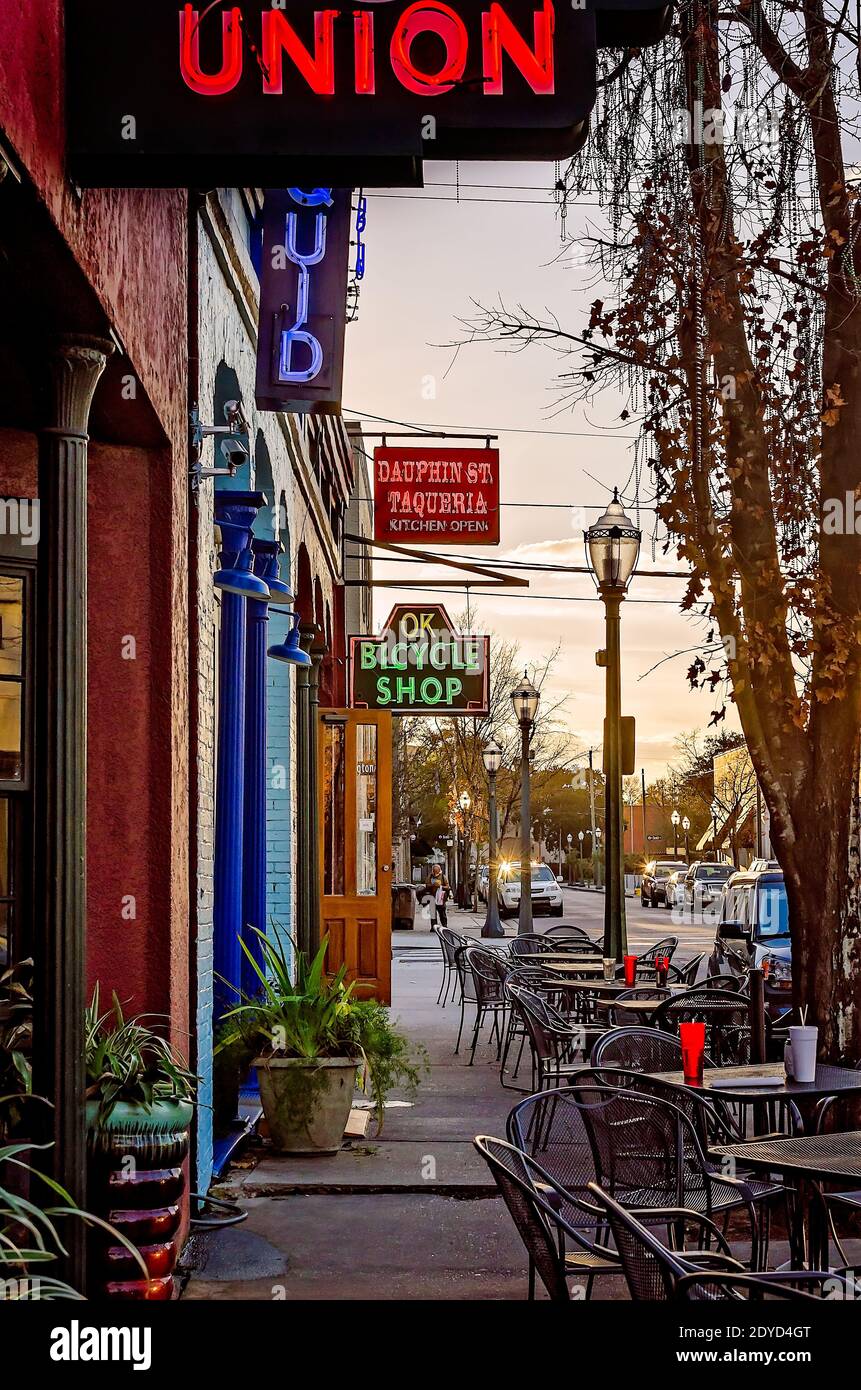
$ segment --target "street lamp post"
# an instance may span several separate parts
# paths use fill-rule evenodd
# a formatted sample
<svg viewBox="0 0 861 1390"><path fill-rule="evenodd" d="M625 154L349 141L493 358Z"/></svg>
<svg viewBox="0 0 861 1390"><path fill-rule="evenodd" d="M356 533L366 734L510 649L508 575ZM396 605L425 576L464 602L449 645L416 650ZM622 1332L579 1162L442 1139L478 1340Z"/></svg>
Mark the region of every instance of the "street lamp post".
<svg viewBox="0 0 861 1390"><path fill-rule="evenodd" d="M491 740L484 748L482 755L488 778L488 800L489 832L488 853L489 865L487 911L485 921L481 933L482 937L495 938L504 937L504 930L498 912L496 845L497 828L496 823L496 777L501 763L502 751L495 740Z"/></svg>
<svg viewBox="0 0 861 1390"><path fill-rule="evenodd" d="M681 820L680 815L677 809L674 809L671 816L671 822L673 826L674 834L674 858L678 858L678 828Z"/></svg>
<svg viewBox="0 0 861 1390"><path fill-rule="evenodd" d="M583 866L583 845L585 837L585 832L581 829L578 833L579 850L578 853L578 881L584 881Z"/></svg>
<svg viewBox="0 0 861 1390"><path fill-rule="evenodd" d="M712 824L713 834L713 853L714 861L718 863L717 842L717 828L718 816L720 811L720 807L716 801L713 801L711 805Z"/></svg>
<svg viewBox="0 0 861 1390"><path fill-rule="evenodd" d="M471 798L468 792L464 790L458 799L458 804L460 808L462 824L461 833L461 863L462 869L459 886L459 905L462 910L466 908L468 900L468 869L469 843L466 831L466 819L471 806Z"/></svg>
<svg viewBox="0 0 861 1390"><path fill-rule="evenodd" d="M568 852L569 882L569 887L573 882L573 862L571 856L571 848L573 841L573 835L569 832L567 836Z"/></svg>
<svg viewBox="0 0 861 1390"><path fill-rule="evenodd" d="M689 819L686 815L682 821L682 826L685 838L685 856L686 862L690 863L689 852L689 832L691 824Z"/></svg>
<svg viewBox="0 0 861 1390"><path fill-rule="evenodd" d="M606 669L605 800L605 881L604 956L620 960L627 948L624 889L624 869L622 829L621 708L620 651L620 608L639 555L641 532L625 514L614 489L614 497L606 511L584 535L588 560L605 608L606 647L595 659Z"/></svg>
<svg viewBox="0 0 861 1390"><path fill-rule="evenodd" d="M518 935L532 932L531 863L531 826L529 748L530 739L541 696L525 672L523 679L511 694L515 716L521 729L521 827L520 882L521 886L519 910Z"/></svg>

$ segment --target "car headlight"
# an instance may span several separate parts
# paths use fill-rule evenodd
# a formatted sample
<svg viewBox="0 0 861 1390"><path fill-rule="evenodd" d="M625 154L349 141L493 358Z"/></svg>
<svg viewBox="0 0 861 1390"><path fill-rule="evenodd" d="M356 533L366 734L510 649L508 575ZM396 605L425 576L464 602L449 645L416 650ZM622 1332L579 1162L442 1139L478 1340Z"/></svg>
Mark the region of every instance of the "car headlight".
<svg viewBox="0 0 861 1390"><path fill-rule="evenodd" d="M764 974L769 981L790 981L792 977L791 963L784 958L771 955L763 958L762 965Z"/></svg>

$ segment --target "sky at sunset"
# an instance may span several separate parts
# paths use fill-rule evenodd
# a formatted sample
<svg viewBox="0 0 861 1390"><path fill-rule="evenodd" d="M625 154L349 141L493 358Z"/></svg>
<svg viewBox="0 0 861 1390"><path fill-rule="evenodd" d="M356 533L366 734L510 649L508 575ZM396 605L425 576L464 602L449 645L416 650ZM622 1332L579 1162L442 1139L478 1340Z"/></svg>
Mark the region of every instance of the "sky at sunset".
<svg viewBox="0 0 861 1390"><path fill-rule="evenodd" d="M465 336L459 321L471 317L472 301L524 306L542 317L549 309L571 332L582 330L591 300L607 293L585 261L580 238L587 227L600 227L600 208L579 204L568 212L568 233L578 240L564 247L552 189L553 165L460 164L458 204L454 165L428 164L425 190L384 190L369 194L366 270L358 322L347 329L345 415L361 412L430 427L499 433L502 503L565 503L560 509L502 506L500 547L472 554L556 564L584 564L583 526L596 518L618 484L629 514L635 516L636 496L631 484L635 423L618 419L622 401L612 393L586 407L559 409L560 388L553 379L572 364L542 345L511 353L489 343L447 347ZM684 676L691 654L655 665L680 648L691 648L704 630L678 611L682 580L649 578L649 569L681 569L672 551L665 556L652 509L649 473L644 470L640 493L643 540L640 563L622 612L623 711L637 716L637 763L652 777L664 771L678 732L708 725L713 697L689 690ZM534 574L528 590L473 595L474 627L515 638L527 663L538 662L558 644L562 651L550 680L553 698L566 693L566 724L579 744L600 743L604 703L604 672L595 666L594 653L603 643L603 611L589 575ZM394 602L409 600L410 591L379 590L374 602L380 624ZM376 577L403 577L404 567L378 562ZM464 611L462 592L440 598L452 614ZM441 571L416 568L413 582ZM458 545L442 553L467 554L470 548ZM368 431L384 427L366 419Z"/></svg>

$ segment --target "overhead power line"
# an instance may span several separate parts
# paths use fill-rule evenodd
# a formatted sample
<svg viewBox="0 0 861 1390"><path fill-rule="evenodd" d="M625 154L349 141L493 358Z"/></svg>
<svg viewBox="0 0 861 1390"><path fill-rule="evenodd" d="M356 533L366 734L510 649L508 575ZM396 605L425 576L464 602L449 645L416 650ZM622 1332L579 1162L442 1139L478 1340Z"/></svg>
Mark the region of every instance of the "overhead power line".
<svg viewBox="0 0 861 1390"><path fill-rule="evenodd" d="M542 428L516 427L503 427L497 426L487 429L474 425L467 426L444 424L429 425L422 423L398 420L344 406L343 410L356 417L356 421L369 420L416 430L430 436L440 430L446 430L462 436L468 433L473 433L478 437L499 434L521 434L567 438L571 437L597 439L638 439L640 435L632 433L614 432L611 426L604 431L553 430Z"/></svg>

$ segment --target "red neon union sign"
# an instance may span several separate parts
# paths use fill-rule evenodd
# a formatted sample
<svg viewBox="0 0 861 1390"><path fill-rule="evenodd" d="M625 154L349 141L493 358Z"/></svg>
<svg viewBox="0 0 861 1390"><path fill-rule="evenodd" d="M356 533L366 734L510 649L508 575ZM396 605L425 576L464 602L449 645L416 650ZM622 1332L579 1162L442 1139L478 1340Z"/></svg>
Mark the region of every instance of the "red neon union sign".
<svg viewBox="0 0 861 1390"><path fill-rule="evenodd" d="M403 88L420 96L439 96L452 91L462 78L471 52L467 24L454 7L440 0L418 0L405 8L395 24L389 48L391 70ZM553 0L543 0L543 8L534 11L531 47L502 5L495 0L480 14L481 28L479 39L485 96L505 94L504 54L536 96L549 96L555 93L554 62L555 14ZM311 53L281 9L262 11L260 65L263 94L283 95L285 54L314 94L335 94L335 25L345 12L329 9L314 11L314 45ZM221 97L237 87L243 76L243 23L239 6L222 13L221 64L217 71L203 72L200 55L201 13L188 2L180 13L179 65L183 81L197 95ZM367 11L354 11L353 15L354 89L358 95L376 92L375 15ZM444 44L444 59L436 71L429 71L417 61L412 50L423 35L433 35Z"/></svg>

